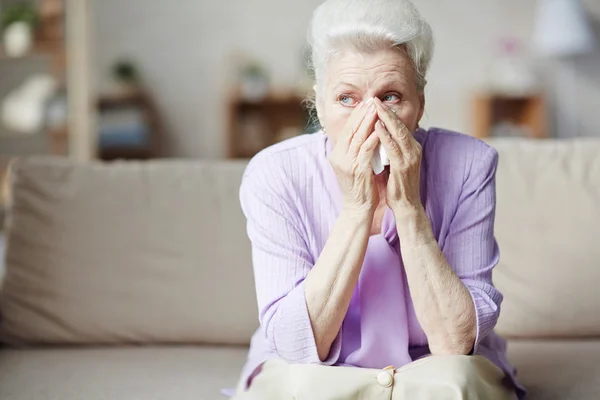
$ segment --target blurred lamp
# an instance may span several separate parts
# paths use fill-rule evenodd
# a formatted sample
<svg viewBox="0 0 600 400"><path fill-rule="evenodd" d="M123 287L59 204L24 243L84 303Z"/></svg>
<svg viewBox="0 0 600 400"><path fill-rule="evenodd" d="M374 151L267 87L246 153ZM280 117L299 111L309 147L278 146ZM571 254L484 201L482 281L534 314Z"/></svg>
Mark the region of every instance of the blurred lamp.
<svg viewBox="0 0 600 400"><path fill-rule="evenodd" d="M541 55L553 57L565 57L578 55L592 52L595 46L595 40L584 9L581 4L580 0L540 0L538 4L537 18L534 33L534 46Z"/></svg>
<svg viewBox="0 0 600 400"><path fill-rule="evenodd" d="M584 9L580 0L539 0L534 31L533 42L534 48L538 54L542 56L561 59L568 64L571 58L576 56L590 53L594 51L595 39ZM578 108L577 104L578 98L575 87L576 83L575 68L571 65L563 65L557 72L556 82L558 94L557 99L558 112L556 113L558 126L557 130L558 136L579 136L579 122L577 118Z"/></svg>

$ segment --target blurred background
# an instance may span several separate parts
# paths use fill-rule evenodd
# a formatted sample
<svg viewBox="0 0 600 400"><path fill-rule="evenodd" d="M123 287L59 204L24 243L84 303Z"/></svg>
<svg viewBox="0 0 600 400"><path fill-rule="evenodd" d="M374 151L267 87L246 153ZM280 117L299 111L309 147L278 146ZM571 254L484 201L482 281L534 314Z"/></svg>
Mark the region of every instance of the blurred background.
<svg viewBox="0 0 600 400"><path fill-rule="evenodd" d="M242 0L219 1L181 0L0 0L0 158L4 166L11 157L32 154L59 154L81 160L126 158L185 157L197 158L250 157L259 150L278 141L317 129L302 102L313 84L307 67L306 30L312 11L322 1ZM600 136L600 53L597 45L600 29L600 2L596 0L413 0L434 28L437 43L426 94L427 104L423 126L442 127L481 137L506 135L542 138L551 137Z"/></svg>

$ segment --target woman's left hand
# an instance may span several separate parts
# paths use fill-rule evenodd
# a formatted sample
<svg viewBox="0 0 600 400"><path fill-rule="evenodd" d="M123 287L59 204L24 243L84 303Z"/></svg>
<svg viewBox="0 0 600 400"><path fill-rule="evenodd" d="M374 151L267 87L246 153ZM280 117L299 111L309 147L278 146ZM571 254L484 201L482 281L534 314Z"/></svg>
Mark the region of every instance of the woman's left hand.
<svg viewBox="0 0 600 400"><path fill-rule="evenodd" d="M386 191L386 200L388 205L392 210L397 218L404 214L422 210L423 206L420 197L420 175L422 151L422 147L415 139L412 133L391 109L376 98L375 101L380 121L375 124L375 129L386 151L390 161L390 171Z"/></svg>

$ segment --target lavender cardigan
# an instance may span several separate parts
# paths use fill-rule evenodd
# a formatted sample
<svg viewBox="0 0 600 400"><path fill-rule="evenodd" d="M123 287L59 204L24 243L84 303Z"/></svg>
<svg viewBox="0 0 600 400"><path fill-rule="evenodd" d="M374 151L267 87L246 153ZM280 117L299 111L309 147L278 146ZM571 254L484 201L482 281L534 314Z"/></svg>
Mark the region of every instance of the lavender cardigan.
<svg viewBox="0 0 600 400"><path fill-rule="evenodd" d="M242 379L247 380L263 362L271 358L279 358L291 363L314 363L375 368L383 368L389 365L399 367L429 353L427 338L417 320L410 295L399 247L394 216L389 208L384 215L382 233L370 238L360 278L341 329L325 362L319 359L306 305L303 281L319 257L341 208L341 194L335 174L328 160L332 142L322 132L298 137L270 147L253 158L245 172L240 192L241 205L247 218L247 228L252 248L260 327L253 337L248 360L242 371ZM473 353L486 357L503 370L523 397L522 388L516 383L514 370L507 361L505 341L492 331L499 315L502 296L492 283L492 270L499 260L499 250L494 235L495 195L495 175L498 157L494 149L474 138L438 129L416 131L415 137L423 148L423 153L420 189L422 201L432 225L432 229L445 257L472 295L477 314L477 337Z"/></svg>

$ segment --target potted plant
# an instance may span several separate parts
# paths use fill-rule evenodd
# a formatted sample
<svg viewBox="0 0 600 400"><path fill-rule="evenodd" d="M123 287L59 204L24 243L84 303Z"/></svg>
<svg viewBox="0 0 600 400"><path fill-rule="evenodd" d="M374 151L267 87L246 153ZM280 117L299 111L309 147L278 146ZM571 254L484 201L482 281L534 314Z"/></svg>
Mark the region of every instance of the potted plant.
<svg viewBox="0 0 600 400"><path fill-rule="evenodd" d="M36 9L31 3L18 3L6 7L0 14L0 30L2 31L4 48L5 53L11 57L20 57L24 55L31 49L33 42L33 30L37 22L37 14Z"/></svg>
<svg viewBox="0 0 600 400"><path fill-rule="evenodd" d="M255 101L262 99L267 95L269 87L269 79L267 71L259 64L255 62L250 62L241 68L240 75L241 80L240 84L241 96L248 100Z"/></svg>
<svg viewBox="0 0 600 400"><path fill-rule="evenodd" d="M116 88L119 93L130 93L138 91L141 85L141 76L138 68L133 61L123 59L117 61L112 67L111 71L113 80L117 87Z"/></svg>

